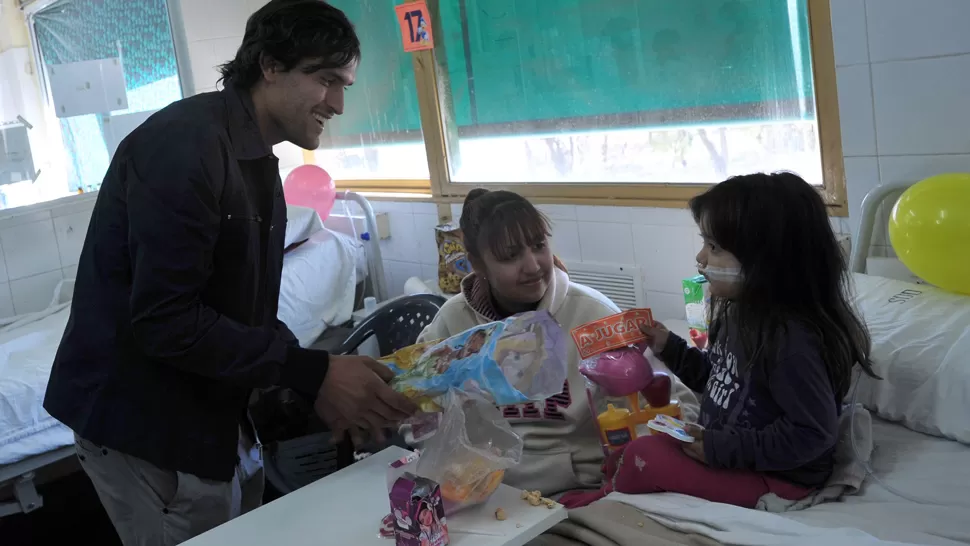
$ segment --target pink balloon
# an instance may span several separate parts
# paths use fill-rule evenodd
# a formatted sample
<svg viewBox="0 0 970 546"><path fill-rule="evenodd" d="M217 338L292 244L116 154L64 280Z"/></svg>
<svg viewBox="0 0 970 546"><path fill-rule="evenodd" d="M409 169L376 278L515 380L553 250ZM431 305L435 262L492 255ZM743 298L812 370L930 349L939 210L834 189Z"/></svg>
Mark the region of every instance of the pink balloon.
<svg viewBox="0 0 970 546"><path fill-rule="evenodd" d="M333 179L323 168L315 165L303 165L290 172L284 183L284 196L287 204L315 209L323 221L328 218L333 208L336 197L336 191Z"/></svg>

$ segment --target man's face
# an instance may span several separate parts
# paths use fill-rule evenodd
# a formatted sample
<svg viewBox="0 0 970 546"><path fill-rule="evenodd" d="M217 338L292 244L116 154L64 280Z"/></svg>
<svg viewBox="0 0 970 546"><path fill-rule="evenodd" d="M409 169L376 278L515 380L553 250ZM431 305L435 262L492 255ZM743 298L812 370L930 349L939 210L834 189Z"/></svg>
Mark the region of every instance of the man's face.
<svg viewBox="0 0 970 546"><path fill-rule="evenodd" d="M320 137L327 120L344 112L344 91L355 82L357 61L343 67L312 70L313 66L319 64L320 59L306 59L288 71L264 71L266 82L269 111L281 139L311 151L319 147Z"/></svg>

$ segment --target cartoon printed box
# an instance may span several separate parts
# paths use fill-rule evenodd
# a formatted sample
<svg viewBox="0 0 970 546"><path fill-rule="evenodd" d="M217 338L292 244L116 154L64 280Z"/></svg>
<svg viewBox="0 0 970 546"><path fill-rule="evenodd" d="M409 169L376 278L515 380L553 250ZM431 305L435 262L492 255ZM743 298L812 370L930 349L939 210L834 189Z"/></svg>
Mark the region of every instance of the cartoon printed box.
<svg viewBox="0 0 970 546"><path fill-rule="evenodd" d="M390 505L396 546L447 546L449 542L447 524L439 484L432 480L419 477L413 474L419 454L413 453L390 464L387 477Z"/></svg>

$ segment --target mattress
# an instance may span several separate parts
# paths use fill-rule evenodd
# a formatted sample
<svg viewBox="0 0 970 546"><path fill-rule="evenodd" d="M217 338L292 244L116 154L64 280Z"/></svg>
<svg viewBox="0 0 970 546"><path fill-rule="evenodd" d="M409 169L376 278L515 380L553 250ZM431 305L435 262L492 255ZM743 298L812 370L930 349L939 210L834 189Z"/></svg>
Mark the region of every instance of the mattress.
<svg viewBox="0 0 970 546"><path fill-rule="evenodd" d="M73 432L47 413L42 406L47 384L55 354L69 315L69 303L54 306L45 311L28 316L0 330L0 465L10 464L26 458L72 444Z"/></svg>

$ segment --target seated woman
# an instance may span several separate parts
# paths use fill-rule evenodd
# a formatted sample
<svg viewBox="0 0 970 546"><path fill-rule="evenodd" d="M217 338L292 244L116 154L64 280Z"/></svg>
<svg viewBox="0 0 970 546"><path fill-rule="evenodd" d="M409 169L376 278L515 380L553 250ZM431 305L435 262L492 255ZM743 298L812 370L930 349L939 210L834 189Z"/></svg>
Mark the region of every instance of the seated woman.
<svg viewBox="0 0 970 546"><path fill-rule="evenodd" d="M550 232L548 221L528 200L512 192L475 189L466 198L460 222L467 254L474 272L462 281L462 292L448 301L420 337L420 342L446 338L478 325L504 319L517 313L539 309L547 309L566 331L578 326L620 312L616 305L596 290L571 282L564 267L554 258L548 243ZM505 483L521 489L538 490L547 496L574 489L597 488L601 485L604 454L586 397L584 380L578 369L580 361L576 348L568 343L569 375L562 392L542 402L505 407L502 412L525 442L521 463L507 472ZM687 419L696 417L698 402L693 393L675 378L673 394L681 403Z"/></svg>

